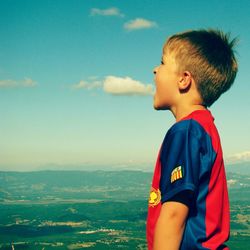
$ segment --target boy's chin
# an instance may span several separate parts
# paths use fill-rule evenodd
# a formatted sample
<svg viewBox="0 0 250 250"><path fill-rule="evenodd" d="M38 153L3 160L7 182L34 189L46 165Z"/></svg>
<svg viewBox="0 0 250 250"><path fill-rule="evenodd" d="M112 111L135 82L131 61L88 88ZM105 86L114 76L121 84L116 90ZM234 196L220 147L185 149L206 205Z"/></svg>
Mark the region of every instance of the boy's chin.
<svg viewBox="0 0 250 250"><path fill-rule="evenodd" d="M154 103L154 105L153 106L155 110L169 110L169 107L158 105Z"/></svg>
<svg viewBox="0 0 250 250"><path fill-rule="evenodd" d="M167 110L170 108L165 105L161 105L161 104L156 102L155 100L154 103L154 109L157 110Z"/></svg>
<svg viewBox="0 0 250 250"><path fill-rule="evenodd" d="M161 110L161 108L159 106L155 105L153 105L154 109L157 110Z"/></svg>

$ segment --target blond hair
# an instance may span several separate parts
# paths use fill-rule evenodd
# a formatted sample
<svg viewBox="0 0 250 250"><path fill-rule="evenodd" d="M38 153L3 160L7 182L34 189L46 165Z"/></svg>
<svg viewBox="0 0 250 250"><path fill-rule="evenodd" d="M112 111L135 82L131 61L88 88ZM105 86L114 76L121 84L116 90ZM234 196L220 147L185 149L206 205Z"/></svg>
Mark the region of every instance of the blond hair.
<svg viewBox="0 0 250 250"><path fill-rule="evenodd" d="M197 85L197 88L203 101L203 105L210 106L219 98L221 94L228 90L233 84L238 68L237 62L234 53L234 47L237 39L230 40L230 36L218 30L196 30L175 34L168 39L164 48L164 52L173 52L180 71L189 71L192 75Z"/></svg>

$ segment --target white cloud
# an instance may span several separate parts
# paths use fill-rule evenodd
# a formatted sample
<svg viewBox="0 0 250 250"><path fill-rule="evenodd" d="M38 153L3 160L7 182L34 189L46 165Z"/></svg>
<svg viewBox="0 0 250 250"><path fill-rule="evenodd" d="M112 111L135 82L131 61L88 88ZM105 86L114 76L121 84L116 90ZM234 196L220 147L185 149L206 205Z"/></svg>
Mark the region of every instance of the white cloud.
<svg viewBox="0 0 250 250"><path fill-rule="evenodd" d="M153 89L153 85L150 84L146 85L129 77L121 78L122 77L111 76L107 76L104 81L103 88L104 91L113 95L152 95L154 91Z"/></svg>
<svg viewBox="0 0 250 250"><path fill-rule="evenodd" d="M37 82L36 82L30 78L25 78L21 83L22 86L25 87L33 87L37 85Z"/></svg>
<svg viewBox="0 0 250 250"><path fill-rule="evenodd" d="M80 80L80 82L78 83L73 85L72 87L75 89L87 89L89 90L99 88L103 85L102 84L101 82L96 80L91 82L83 81L85 80Z"/></svg>
<svg viewBox="0 0 250 250"><path fill-rule="evenodd" d="M115 95L125 95L129 96L134 95L142 95L144 96L149 95L153 95L154 91L154 89L153 85L149 84L144 84L129 77L123 77L125 78L114 76L106 76L102 81L100 80L96 80L99 78L95 77L89 77L87 81L85 80L81 80L77 83L70 86L76 90L84 89L87 90L102 89L105 93Z"/></svg>
<svg viewBox="0 0 250 250"><path fill-rule="evenodd" d="M16 87L17 83L16 81L9 79L5 80L0 80L0 88L5 88Z"/></svg>
<svg viewBox="0 0 250 250"><path fill-rule="evenodd" d="M127 30L132 31L130 30L147 29L157 27L157 23L153 21L148 20L141 18L137 18L133 20L131 20L129 21L124 24L124 28Z"/></svg>
<svg viewBox="0 0 250 250"><path fill-rule="evenodd" d="M37 86L37 81L36 83L33 79L29 78L25 78L24 80L18 81L12 79L0 80L0 88L9 88L26 87L33 87Z"/></svg>
<svg viewBox="0 0 250 250"><path fill-rule="evenodd" d="M121 13L119 9L115 7L113 7L106 9L92 8L90 11L90 15L93 16L98 16L96 15L105 16L113 16L124 17L124 14Z"/></svg>
<svg viewBox="0 0 250 250"><path fill-rule="evenodd" d="M250 161L250 151L242 151L244 152L237 153L228 157L225 159L226 163L234 163L241 162Z"/></svg>

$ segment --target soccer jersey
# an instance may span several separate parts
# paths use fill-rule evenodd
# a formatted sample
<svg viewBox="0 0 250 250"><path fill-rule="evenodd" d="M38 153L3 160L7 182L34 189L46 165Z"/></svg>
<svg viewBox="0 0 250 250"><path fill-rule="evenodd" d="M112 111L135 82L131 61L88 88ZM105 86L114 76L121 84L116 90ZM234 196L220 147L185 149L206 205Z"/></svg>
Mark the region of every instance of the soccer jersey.
<svg viewBox="0 0 250 250"><path fill-rule="evenodd" d="M187 218L180 248L182 250L209 249L213 250L220 249L230 249L223 244L229 238L229 204L227 186L220 139L211 114L209 110L197 110L172 126L167 133L162 144L156 163L149 200L147 224L147 233L148 249L152 250L154 237L155 226L160 213L162 203L170 200L176 195L183 191L191 191L193 195L192 202L189 207L189 213Z"/></svg>

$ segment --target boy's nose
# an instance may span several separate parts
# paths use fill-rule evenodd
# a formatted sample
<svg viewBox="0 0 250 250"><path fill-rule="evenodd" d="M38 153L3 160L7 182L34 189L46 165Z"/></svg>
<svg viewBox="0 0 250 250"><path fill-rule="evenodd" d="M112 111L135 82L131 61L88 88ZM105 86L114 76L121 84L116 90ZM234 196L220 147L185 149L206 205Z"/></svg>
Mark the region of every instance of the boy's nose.
<svg viewBox="0 0 250 250"><path fill-rule="evenodd" d="M158 69L158 66L153 69L153 73L156 74Z"/></svg>

